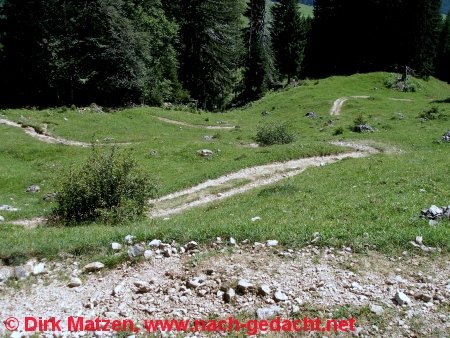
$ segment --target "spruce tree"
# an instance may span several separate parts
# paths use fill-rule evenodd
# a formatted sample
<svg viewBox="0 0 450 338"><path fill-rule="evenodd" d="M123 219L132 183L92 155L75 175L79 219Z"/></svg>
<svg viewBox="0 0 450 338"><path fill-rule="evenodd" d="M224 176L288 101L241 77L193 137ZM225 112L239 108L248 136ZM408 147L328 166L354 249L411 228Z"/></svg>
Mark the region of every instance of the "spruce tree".
<svg viewBox="0 0 450 338"><path fill-rule="evenodd" d="M301 70L301 66L304 58L304 49L305 49L307 33L309 29L310 20L306 18L302 18L298 10L298 2L295 0L281 0L276 3L272 9L273 22L272 29L272 40L277 70L281 75L290 79L299 75Z"/></svg>
<svg viewBox="0 0 450 338"><path fill-rule="evenodd" d="M246 13L249 23L245 33L245 38L246 54L245 61L244 84L243 100L256 100L263 96L266 92L272 77L273 63L269 25L269 7L270 3L266 0L251 0L248 5L248 9Z"/></svg>
<svg viewBox="0 0 450 338"><path fill-rule="evenodd" d="M243 2L239 0L193 0L180 2L180 36L181 40L180 57L180 78L193 99L197 100L200 107L212 110L222 110L229 100L236 83L237 72L243 50L243 44L241 30L241 19L243 11Z"/></svg>

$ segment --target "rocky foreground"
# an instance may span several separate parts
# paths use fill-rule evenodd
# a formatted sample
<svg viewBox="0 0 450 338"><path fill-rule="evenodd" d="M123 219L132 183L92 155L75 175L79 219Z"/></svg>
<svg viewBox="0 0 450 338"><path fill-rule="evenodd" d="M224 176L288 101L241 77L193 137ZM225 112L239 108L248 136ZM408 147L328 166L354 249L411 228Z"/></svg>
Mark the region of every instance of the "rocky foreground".
<svg viewBox="0 0 450 338"><path fill-rule="evenodd" d="M123 243L111 243L111 250L128 255L129 260L113 270L107 270L100 261L81 266L76 257L69 257L60 262L30 261L25 266L15 267L0 266L0 317L2 321L12 316L22 319L26 316L66 318L70 316L83 316L87 318L128 318L137 323L145 319L203 319L237 317L243 320L272 318L278 316L285 318L356 318L356 329L352 334L346 333L339 336L400 337L450 337L450 256L420 249L423 239L417 238L410 250L397 257L387 257L374 252L354 253L351 248L316 248L314 244L299 250L281 248L276 240L259 243L237 242L233 238L223 241L219 238L208 247L199 247L194 241L182 246L175 243L166 244L156 240L146 243L134 243L133 236L127 236ZM53 335L70 337L83 336L79 333L60 332ZM0 336L7 334L4 325L0 324ZM114 335L96 332L89 335L103 336ZM320 333L320 337L334 336L334 333ZM27 336L19 331L14 333L13 337Z"/></svg>

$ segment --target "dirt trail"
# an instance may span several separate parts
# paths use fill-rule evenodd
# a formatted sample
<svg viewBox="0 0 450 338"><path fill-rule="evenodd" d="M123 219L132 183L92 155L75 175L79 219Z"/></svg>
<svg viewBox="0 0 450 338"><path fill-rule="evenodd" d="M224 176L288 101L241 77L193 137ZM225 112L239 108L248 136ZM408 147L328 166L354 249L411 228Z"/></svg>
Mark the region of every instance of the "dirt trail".
<svg viewBox="0 0 450 338"><path fill-rule="evenodd" d="M52 144L60 144L70 146L85 147L89 147L93 144L79 141L69 140L57 136L53 136L46 134L38 133L34 128L30 126L26 128L20 124L0 117L0 124L2 124L22 129L26 134L36 139L45 143ZM116 144L117 145L128 145L131 143L98 143L98 145Z"/></svg>
<svg viewBox="0 0 450 338"><path fill-rule="evenodd" d="M159 120L167 123L184 126L195 128L206 129L211 130L230 129L235 129L235 126L211 126L195 125L180 121L173 120L166 118L162 117L158 117Z"/></svg>
<svg viewBox="0 0 450 338"><path fill-rule="evenodd" d="M345 102L349 100L350 99L368 99L371 97L369 96L351 96L347 97L342 97L338 99L334 102L330 112L330 115L340 115L340 113Z"/></svg>
<svg viewBox="0 0 450 338"><path fill-rule="evenodd" d="M301 173L309 167L316 167L337 162L346 158L362 158L380 151L368 145L364 144L340 142L334 142L335 145L353 148L355 151L341 154L318 157L305 158L284 162L280 162L248 168L243 169L200 184L185 190L178 192L150 201L153 206L153 210L148 215L152 217L166 217L199 206L212 202L220 200L263 186L275 183L283 179L297 175ZM235 180L249 180L250 182L238 187L233 187L220 193L211 193L210 189L224 186ZM186 198L194 194L198 195L194 201L186 201ZM169 208L163 204L172 204Z"/></svg>

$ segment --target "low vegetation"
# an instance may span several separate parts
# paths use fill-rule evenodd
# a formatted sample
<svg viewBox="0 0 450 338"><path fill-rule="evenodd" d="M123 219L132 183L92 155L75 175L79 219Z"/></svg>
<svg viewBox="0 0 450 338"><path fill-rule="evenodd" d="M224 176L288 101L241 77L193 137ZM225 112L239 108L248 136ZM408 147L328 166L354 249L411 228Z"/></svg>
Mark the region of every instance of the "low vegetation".
<svg viewBox="0 0 450 338"><path fill-rule="evenodd" d="M154 197L156 188L151 179L138 170L136 161L123 153L119 153L113 148L107 153L100 152L97 148L93 147L91 155L81 168L72 170L62 178L59 190L56 195L57 206L52 211L52 221L72 225L79 225L80 223L97 221L116 224L120 222L135 220L144 214L146 202L149 198Z"/></svg>
<svg viewBox="0 0 450 338"><path fill-rule="evenodd" d="M286 124L273 123L271 124L265 124L259 127L255 139L260 145L264 146L289 144L295 141L295 134L289 130L288 125Z"/></svg>

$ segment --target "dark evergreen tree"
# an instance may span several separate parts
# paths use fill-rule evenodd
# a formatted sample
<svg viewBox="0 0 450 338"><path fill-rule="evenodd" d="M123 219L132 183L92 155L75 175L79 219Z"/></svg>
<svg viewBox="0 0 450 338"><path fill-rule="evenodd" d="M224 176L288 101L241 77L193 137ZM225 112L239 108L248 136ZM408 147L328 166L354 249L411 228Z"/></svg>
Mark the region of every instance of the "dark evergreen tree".
<svg viewBox="0 0 450 338"><path fill-rule="evenodd" d="M242 96L244 101L249 100L257 100L265 94L272 79L273 63L273 58L269 26L270 3L266 0L250 0L246 14L249 22L247 29L245 31L245 42L246 50L244 80L244 90Z"/></svg>
<svg viewBox="0 0 450 338"><path fill-rule="evenodd" d="M304 58L304 49L305 49L307 33L309 29L310 22L310 18L302 18L298 10L298 5L297 0L280 0L273 6L272 10L273 22L271 35L277 70L283 77L287 77L289 82L291 78L299 76L301 70L301 66Z"/></svg>
<svg viewBox="0 0 450 338"><path fill-rule="evenodd" d="M440 36L439 44L437 49L436 66L436 73L437 77L441 79L450 83L450 12L449 12L443 24Z"/></svg>
<svg viewBox="0 0 450 338"><path fill-rule="evenodd" d="M180 36L182 45L180 51L180 77L185 87L190 93L191 97L198 101L200 107L212 110L219 110L224 108L235 86L238 67L240 63L243 50L243 44L241 30L241 19L244 8L242 0L193 0L191 1L182 1L179 6L181 32Z"/></svg>
<svg viewBox="0 0 450 338"><path fill-rule="evenodd" d="M173 98L175 92L180 92L180 86L177 80L177 61L173 44L177 36L177 26L166 19L160 0L99 0L87 1L65 0L7 0L4 7L2 23L4 54L2 65L2 88L8 93L9 105L28 105L87 104L94 102L105 105L117 105L129 102L157 103Z"/></svg>

